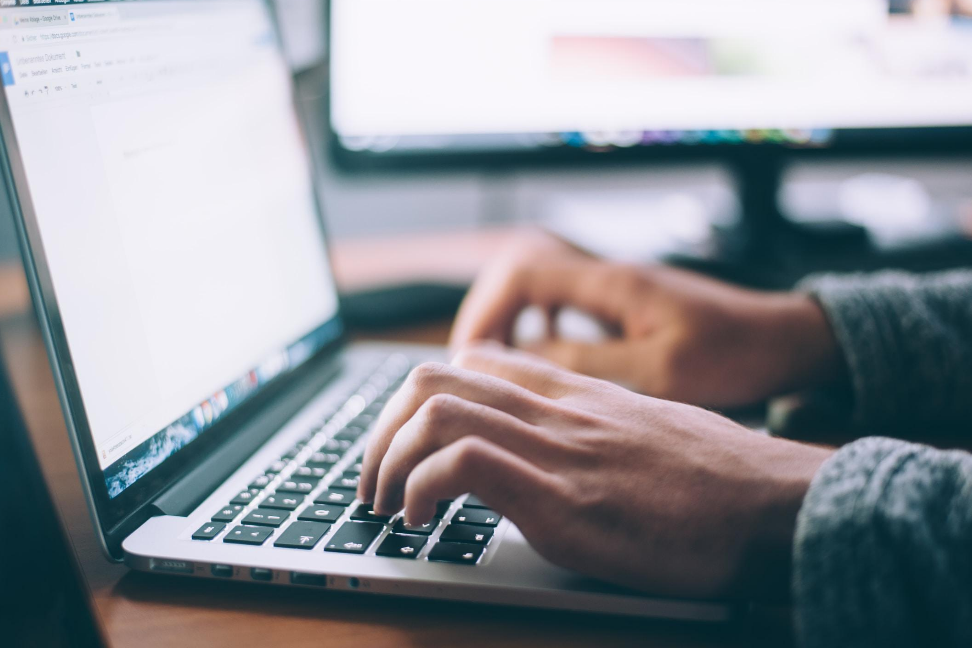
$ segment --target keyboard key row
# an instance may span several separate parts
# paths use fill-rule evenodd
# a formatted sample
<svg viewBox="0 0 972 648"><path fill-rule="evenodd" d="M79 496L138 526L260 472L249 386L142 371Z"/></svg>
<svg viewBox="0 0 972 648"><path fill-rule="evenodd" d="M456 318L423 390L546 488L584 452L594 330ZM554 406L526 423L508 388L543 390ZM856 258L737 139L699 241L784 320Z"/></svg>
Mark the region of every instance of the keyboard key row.
<svg viewBox="0 0 972 648"><path fill-rule="evenodd" d="M446 527L429 553L428 561L462 564L476 564L481 557L494 532L492 528L453 522ZM319 506L309 506L302 511L300 518L284 530L274 543L275 547L309 550L314 548L333 526L327 520L336 520L344 512L343 508L326 509ZM400 519L374 552L377 556L411 559L417 558L428 542L429 536L438 524L438 520L421 526L419 533ZM363 555L387 527L381 522L353 519L343 524L326 544L324 551ZM257 509L244 518L242 525L234 528L224 538L224 542L251 545L262 545L285 520L286 516L276 511ZM209 522L200 527L192 536L194 540L212 540L222 532L226 525L218 522ZM357 514L374 516L373 511L362 505L365 510Z"/></svg>

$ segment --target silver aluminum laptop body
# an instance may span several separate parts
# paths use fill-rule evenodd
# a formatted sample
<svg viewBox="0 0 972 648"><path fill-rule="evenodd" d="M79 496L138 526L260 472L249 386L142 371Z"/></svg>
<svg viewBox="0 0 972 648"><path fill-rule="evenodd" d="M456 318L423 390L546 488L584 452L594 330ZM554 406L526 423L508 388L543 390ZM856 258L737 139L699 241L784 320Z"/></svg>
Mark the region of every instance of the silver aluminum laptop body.
<svg viewBox="0 0 972 648"><path fill-rule="evenodd" d="M306 537L311 547L283 547L275 546L308 506L323 501L358 460L367 434L348 437L349 426L366 426L386 390L419 362L446 359L441 347L344 343L339 312L277 360L247 375L250 382L221 390L167 428L148 438L155 453L139 455L147 464L122 459L107 465L105 457L113 447L97 447L92 434L93 401L99 394L86 390L79 353L85 339L73 333L59 287L64 271L47 220L48 200L33 168L43 141L28 131L37 125L54 128L58 107L66 105L57 93L84 92L94 114L116 95L150 103L136 104L151 112L151 91L123 85L102 89L111 83L154 82L180 72L175 62L146 73L114 76L107 66L79 65L105 45L97 39L122 38L127 30L145 29L150 38L171 38L174 47L193 47L182 26L249 11L272 31L270 8L259 0L145 0L137 2L15 8L17 28L44 12L36 33L1 33L0 55L5 91L0 110L5 178L18 225L25 265L97 535L107 556L142 571L382 594L705 621L727 620L731 609L719 603L658 599L606 585L554 566L538 555L509 520L487 520L485 549L467 565L427 560L447 525L459 518L464 499L453 502L422 547L398 558L375 555L390 533L394 519L363 547L343 543L357 554L325 550L348 522L358 503L350 502L321 537ZM306 493L283 493L279 490L320 453L330 455ZM241 525L255 509L276 511L286 520L278 526ZM224 542L236 529L268 536L255 545ZM155 65L151 51L108 66ZM265 509L269 497L300 500L292 508ZM94 257L110 248L111 241L97 242L86 252ZM134 147L120 158L128 165L145 149ZM216 523L212 518L229 506L231 519ZM40 49L18 49L26 37ZM146 146L168 146L162 139L146 141ZM194 433L188 442L171 431ZM267 46L280 57L277 40ZM72 267L73 272L86 274L86 267ZM254 84L250 93L268 92ZM65 150L65 155L93 153ZM197 358L202 370L208 358Z"/></svg>

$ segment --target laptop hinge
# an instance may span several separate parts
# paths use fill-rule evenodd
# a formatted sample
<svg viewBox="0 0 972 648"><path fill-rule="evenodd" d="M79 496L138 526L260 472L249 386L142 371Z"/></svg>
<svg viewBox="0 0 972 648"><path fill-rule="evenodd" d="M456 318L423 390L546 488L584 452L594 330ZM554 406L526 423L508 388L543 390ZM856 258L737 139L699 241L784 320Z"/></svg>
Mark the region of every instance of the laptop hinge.
<svg viewBox="0 0 972 648"><path fill-rule="evenodd" d="M178 480L151 503L159 515L187 516L229 477L275 433L281 429L300 409L321 392L324 388L343 368L343 354L339 353L308 372L303 379L292 384L240 427L233 435L231 441L224 444Z"/></svg>

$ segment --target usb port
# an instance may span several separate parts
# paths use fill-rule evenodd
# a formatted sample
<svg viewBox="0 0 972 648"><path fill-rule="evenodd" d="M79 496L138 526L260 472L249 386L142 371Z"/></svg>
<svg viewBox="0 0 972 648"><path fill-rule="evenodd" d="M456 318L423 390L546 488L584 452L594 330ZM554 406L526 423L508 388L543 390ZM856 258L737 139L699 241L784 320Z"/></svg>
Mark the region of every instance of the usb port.
<svg viewBox="0 0 972 648"><path fill-rule="evenodd" d="M290 583L297 585L303 585L319 587L327 587L327 575L312 574L296 572L291 572L290 577Z"/></svg>
<svg viewBox="0 0 972 648"><path fill-rule="evenodd" d="M211 572L213 576L224 578L231 578L233 575L233 567L229 565L212 564L211 567Z"/></svg>
<svg viewBox="0 0 972 648"><path fill-rule="evenodd" d="M273 577L273 573L272 570L263 568L251 568L250 575L252 580L261 581L271 581Z"/></svg>

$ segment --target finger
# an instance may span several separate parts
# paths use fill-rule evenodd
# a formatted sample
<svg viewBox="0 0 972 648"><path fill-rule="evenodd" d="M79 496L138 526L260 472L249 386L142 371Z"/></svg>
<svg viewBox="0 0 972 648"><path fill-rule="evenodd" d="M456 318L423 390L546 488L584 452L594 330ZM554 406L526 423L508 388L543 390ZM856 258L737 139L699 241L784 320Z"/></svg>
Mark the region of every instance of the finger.
<svg viewBox="0 0 972 648"><path fill-rule="evenodd" d="M610 323L619 324L626 305L630 301L631 279L637 279L637 274L629 269L576 255L570 255L547 261L532 260L490 272L474 285L459 311L451 336L450 347L455 350L473 340L486 339L508 342L516 317L527 305L536 305L549 309L564 306L574 306Z"/></svg>
<svg viewBox="0 0 972 648"><path fill-rule="evenodd" d="M414 369L401 389L392 397L379 419L366 447L358 493L361 499L370 502L374 496L379 466L393 437L430 397L436 394L448 394L503 411L529 423L537 420L541 413L544 398L520 386L495 377L437 363L426 363Z"/></svg>
<svg viewBox="0 0 972 648"><path fill-rule="evenodd" d="M452 396L439 394L426 401L415 416L398 431L381 461L375 495L375 511L381 514L393 514L402 508L405 485L408 476L419 463L431 454L467 436L481 437L520 456L537 463L555 460L558 455L558 440L537 427L528 424L506 413Z"/></svg>
<svg viewBox="0 0 972 648"><path fill-rule="evenodd" d="M531 353L548 360L563 368L588 376L613 381L637 382L643 364L649 362L633 343L626 341L613 341L590 343L562 340L552 340L533 345L528 349Z"/></svg>
<svg viewBox="0 0 972 648"><path fill-rule="evenodd" d="M574 388L574 379L559 366L544 358L492 342L476 342L461 349L451 361L454 366L506 380L547 398L556 399Z"/></svg>
<svg viewBox="0 0 972 648"><path fill-rule="evenodd" d="M562 308L558 305L547 306L545 313L545 321L546 335L547 339L555 339L558 335L558 319Z"/></svg>
<svg viewBox="0 0 972 648"><path fill-rule="evenodd" d="M413 470L407 481L405 493L405 519L410 524L424 524L432 518L437 502L442 499L450 499L468 492L473 493L500 514L508 517L522 529L533 519L537 502L551 502L547 494L554 490L554 478L526 460L482 438L468 436L430 455Z"/></svg>

